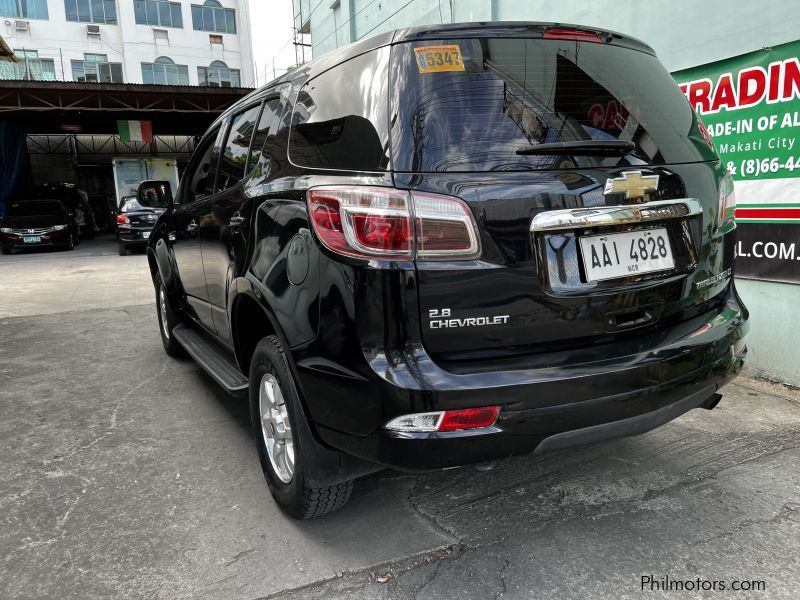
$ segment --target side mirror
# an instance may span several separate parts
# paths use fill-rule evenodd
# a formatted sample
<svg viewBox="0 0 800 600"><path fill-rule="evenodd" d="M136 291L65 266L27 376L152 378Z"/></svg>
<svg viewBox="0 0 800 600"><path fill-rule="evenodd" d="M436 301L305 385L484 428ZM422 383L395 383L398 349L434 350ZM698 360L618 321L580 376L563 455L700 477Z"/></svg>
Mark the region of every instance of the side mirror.
<svg viewBox="0 0 800 600"><path fill-rule="evenodd" d="M154 180L141 182L138 188L137 195L138 203L142 206L152 208L161 208L166 209L171 207L173 203L173 199L170 181L160 180Z"/></svg>

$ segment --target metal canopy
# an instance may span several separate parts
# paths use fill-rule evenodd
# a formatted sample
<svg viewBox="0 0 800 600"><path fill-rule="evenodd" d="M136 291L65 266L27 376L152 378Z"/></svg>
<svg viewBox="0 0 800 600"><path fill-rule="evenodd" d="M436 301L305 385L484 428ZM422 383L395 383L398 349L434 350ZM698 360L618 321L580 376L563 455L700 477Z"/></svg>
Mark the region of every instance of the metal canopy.
<svg viewBox="0 0 800 600"><path fill-rule="evenodd" d="M116 120L152 120L154 135L201 135L219 114L253 90L241 88L93 83L41 81L0 81L0 119L24 126L28 133L67 133L112 134L117 132Z"/></svg>
<svg viewBox="0 0 800 600"><path fill-rule="evenodd" d="M0 36L0 60L3 60L12 62L16 62L16 57L14 53L4 40L2 36Z"/></svg>

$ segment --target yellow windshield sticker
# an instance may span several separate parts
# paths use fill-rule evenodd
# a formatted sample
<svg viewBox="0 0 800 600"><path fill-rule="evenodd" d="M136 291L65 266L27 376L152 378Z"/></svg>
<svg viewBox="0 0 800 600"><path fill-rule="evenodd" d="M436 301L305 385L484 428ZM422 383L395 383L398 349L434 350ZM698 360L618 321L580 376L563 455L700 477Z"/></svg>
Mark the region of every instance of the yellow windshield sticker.
<svg viewBox="0 0 800 600"><path fill-rule="evenodd" d="M452 45L422 46L414 49L419 72L424 73L457 71L463 71L465 70L459 45L454 44Z"/></svg>

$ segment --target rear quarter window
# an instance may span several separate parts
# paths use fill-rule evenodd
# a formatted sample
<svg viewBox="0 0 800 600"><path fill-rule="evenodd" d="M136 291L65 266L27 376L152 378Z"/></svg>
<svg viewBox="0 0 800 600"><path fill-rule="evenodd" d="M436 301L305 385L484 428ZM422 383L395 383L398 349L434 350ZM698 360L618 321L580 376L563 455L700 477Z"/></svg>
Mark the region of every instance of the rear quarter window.
<svg viewBox="0 0 800 600"><path fill-rule="evenodd" d="M654 55L614 45L534 38L468 38L453 40L429 40L396 44L392 50L391 81L392 97L390 110L393 169L412 172L522 170L560 168L664 164L716 159L716 154L703 143L692 111L678 87ZM637 148L622 159L618 156L517 155L516 151L540 144L584 140L622 140L635 142Z"/></svg>
<svg viewBox="0 0 800 600"><path fill-rule="evenodd" d="M292 163L300 167L356 171L386 171L389 167L388 142L388 74L389 48L380 48L345 62L310 80L299 90L292 115L289 139L289 157Z"/></svg>

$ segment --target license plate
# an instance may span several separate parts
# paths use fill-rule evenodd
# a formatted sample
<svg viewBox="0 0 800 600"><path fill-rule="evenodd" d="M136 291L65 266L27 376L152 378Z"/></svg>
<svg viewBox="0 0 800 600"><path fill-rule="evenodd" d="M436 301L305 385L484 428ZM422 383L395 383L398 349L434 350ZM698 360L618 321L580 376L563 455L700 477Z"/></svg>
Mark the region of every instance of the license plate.
<svg viewBox="0 0 800 600"><path fill-rule="evenodd" d="M581 252L588 282L633 276L654 272L668 270L674 268L674 260L666 228L655 228L614 234L588 236L580 238Z"/></svg>
<svg viewBox="0 0 800 600"><path fill-rule="evenodd" d="M143 239L149 239L150 233L152 232L143 232L142 235Z"/></svg>
<svg viewBox="0 0 800 600"><path fill-rule="evenodd" d="M41 241L41 237L39 236L24 236L23 238L23 242L26 243L40 243Z"/></svg>

